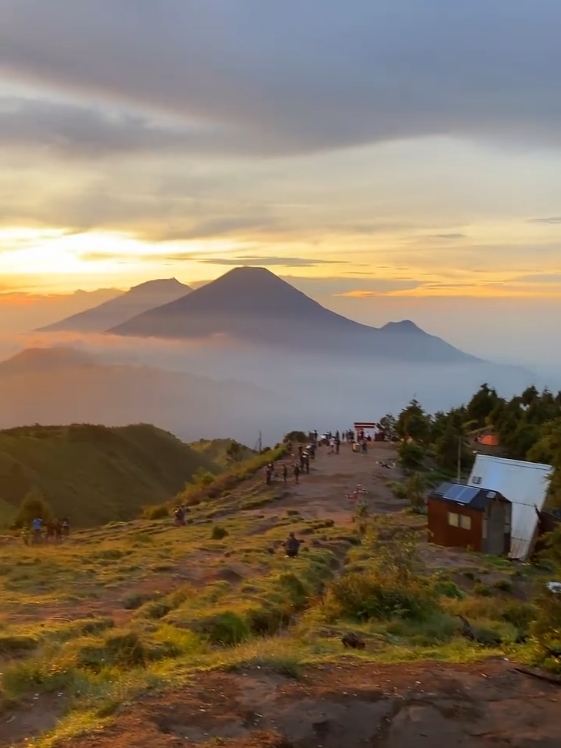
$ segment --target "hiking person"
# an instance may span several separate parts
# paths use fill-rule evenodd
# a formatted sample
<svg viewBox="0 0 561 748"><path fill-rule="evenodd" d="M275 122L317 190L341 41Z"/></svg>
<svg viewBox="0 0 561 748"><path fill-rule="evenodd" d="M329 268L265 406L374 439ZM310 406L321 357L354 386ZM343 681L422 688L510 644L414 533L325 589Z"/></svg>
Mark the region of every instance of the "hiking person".
<svg viewBox="0 0 561 748"><path fill-rule="evenodd" d="M48 542L54 538L55 536L55 524L53 520L48 520L46 524L46 541Z"/></svg>
<svg viewBox="0 0 561 748"><path fill-rule="evenodd" d="M286 464L287 463L283 464L283 480L284 484L286 484L288 479L288 469Z"/></svg>
<svg viewBox="0 0 561 748"><path fill-rule="evenodd" d="M339 454L340 452L340 446L341 442L339 437L336 437L335 442L335 448L336 454Z"/></svg>
<svg viewBox="0 0 561 748"><path fill-rule="evenodd" d="M33 543L41 543L41 534L43 522L42 518L36 517L32 522L33 539Z"/></svg>
<svg viewBox="0 0 561 748"><path fill-rule="evenodd" d="M298 463L297 462L294 466L293 472L295 480L295 484L297 485L299 484L299 480L300 472L301 472L300 467Z"/></svg>
<svg viewBox="0 0 561 748"><path fill-rule="evenodd" d="M290 558L295 558L298 554L299 548L303 541L296 538L293 532L291 532L288 537L284 545L285 546L286 556Z"/></svg>
<svg viewBox="0 0 561 748"><path fill-rule="evenodd" d="M61 523L62 529L62 534L64 537L68 537L70 532L70 526L68 517L63 518L63 519Z"/></svg>
<svg viewBox="0 0 561 748"><path fill-rule="evenodd" d="M60 542L62 537L62 524L59 518L54 521L54 524L55 542Z"/></svg>
<svg viewBox="0 0 561 748"><path fill-rule="evenodd" d="M185 514L184 510L182 506L178 506L174 511L175 523L176 526L181 526L185 525Z"/></svg>
<svg viewBox="0 0 561 748"><path fill-rule="evenodd" d="M305 471L309 476L310 470L310 458L309 454L306 453L304 456L304 466Z"/></svg>
<svg viewBox="0 0 561 748"><path fill-rule="evenodd" d="M266 485L270 485L271 484L272 476L272 469L270 464L268 464L265 471Z"/></svg>
<svg viewBox="0 0 561 748"><path fill-rule="evenodd" d="M306 457L306 453L302 452L300 455L300 470L303 472L305 468Z"/></svg>

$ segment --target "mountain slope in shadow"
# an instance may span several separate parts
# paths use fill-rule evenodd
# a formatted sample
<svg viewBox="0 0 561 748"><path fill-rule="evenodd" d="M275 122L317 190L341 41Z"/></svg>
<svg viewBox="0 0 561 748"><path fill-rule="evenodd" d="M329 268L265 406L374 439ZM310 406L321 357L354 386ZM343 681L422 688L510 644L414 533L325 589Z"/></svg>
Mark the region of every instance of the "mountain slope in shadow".
<svg viewBox="0 0 561 748"><path fill-rule="evenodd" d="M178 339L193 339L222 335L264 346L287 349L416 362L447 363L474 362L479 360L462 352L439 338L429 335L410 322L402 322L379 329L360 324L325 308L265 268L243 267L236 268L214 281L177 300L146 312L108 330L113 335Z"/></svg>

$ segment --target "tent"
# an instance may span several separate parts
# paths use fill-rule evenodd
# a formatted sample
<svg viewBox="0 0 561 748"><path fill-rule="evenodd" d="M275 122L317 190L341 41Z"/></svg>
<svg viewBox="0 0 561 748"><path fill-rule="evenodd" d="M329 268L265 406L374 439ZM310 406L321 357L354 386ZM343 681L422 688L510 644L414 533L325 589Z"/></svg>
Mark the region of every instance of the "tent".
<svg viewBox="0 0 561 748"><path fill-rule="evenodd" d="M486 434L479 437L477 441L482 445L489 446L499 446L499 440L497 434Z"/></svg>
<svg viewBox="0 0 561 748"><path fill-rule="evenodd" d="M549 488L549 480L555 470L550 465L514 460L486 455L478 454L468 481L469 486L479 487L498 492L512 502L511 559L525 560L531 554L537 531L539 518L538 512L543 508Z"/></svg>

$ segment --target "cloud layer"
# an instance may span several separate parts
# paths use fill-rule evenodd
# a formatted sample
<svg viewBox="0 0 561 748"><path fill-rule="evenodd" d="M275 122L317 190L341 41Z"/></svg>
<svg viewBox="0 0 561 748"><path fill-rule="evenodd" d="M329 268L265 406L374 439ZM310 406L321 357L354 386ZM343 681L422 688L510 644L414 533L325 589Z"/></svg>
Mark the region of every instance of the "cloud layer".
<svg viewBox="0 0 561 748"><path fill-rule="evenodd" d="M559 92L561 5L555 0L473 0L467 4L445 0L277 0L207 0L203 3L192 0L121 0L118 4L108 0L1 0L0 5L0 65L16 79L39 82L83 96L129 106L129 110L176 120L176 131L153 130L146 120L102 117L92 111L70 111L24 103L12 115L28 138L43 142L46 136L36 125L37 119L46 122L46 132L60 133L60 118L74 123L64 128L66 143L86 151L176 146L196 150L203 148L219 153L294 154L404 138L450 134L478 138L509 139L532 145L561 145L561 100Z"/></svg>

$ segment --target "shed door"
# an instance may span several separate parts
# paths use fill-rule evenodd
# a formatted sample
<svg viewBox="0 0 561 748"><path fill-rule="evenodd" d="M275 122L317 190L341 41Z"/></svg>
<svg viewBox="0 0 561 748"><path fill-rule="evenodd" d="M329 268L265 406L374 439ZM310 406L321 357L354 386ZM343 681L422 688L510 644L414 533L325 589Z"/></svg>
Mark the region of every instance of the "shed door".
<svg viewBox="0 0 561 748"><path fill-rule="evenodd" d="M503 555L505 548L505 527L507 518L505 505L501 502L497 501L493 501L489 507L489 513L487 521L487 538L485 544L485 553L492 555Z"/></svg>

